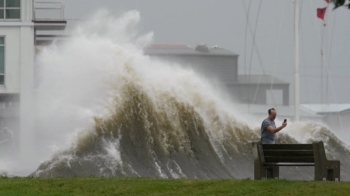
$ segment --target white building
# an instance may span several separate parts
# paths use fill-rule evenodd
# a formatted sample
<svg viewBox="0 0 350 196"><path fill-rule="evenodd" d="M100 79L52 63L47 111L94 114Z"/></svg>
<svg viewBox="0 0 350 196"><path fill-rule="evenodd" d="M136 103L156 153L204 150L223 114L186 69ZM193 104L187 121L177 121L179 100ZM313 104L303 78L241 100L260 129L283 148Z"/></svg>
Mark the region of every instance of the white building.
<svg viewBox="0 0 350 196"><path fill-rule="evenodd" d="M347 137L346 139L349 140L350 138L349 132L350 122L350 104L301 104L301 107L315 114L323 116L322 121L325 124L335 133L338 133L339 135Z"/></svg>
<svg viewBox="0 0 350 196"><path fill-rule="evenodd" d="M0 130L4 129L12 131L14 141L16 148L20 149L19 143L27 143L33 142L30 138L30 134L34 127L32 116L33 108L34 69L36 31L45 30L57 30L64 29L66 25L64 18L64 7L61 3L45 2L36 2L33 0L0 0ZM51 13L55 15L55 11L58 17L44 18L39 15L47 15ZM0 136L0 145L6 145L6 142L1 143L1 134Z"/></svg>

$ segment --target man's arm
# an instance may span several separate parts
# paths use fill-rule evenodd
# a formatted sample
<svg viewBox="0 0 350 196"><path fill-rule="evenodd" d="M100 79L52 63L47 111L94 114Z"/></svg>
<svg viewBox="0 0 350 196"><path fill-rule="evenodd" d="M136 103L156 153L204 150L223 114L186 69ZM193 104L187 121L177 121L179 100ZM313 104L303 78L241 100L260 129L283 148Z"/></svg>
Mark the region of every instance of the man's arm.
<svg viewBox="0 0 350 196"><path fill-rule="evenodd" d="M286 121L285 123L281 123L283 124L279 127L275 128L274 129L271 125L267 127L267 130L271 132L272 133L276 133L283 129L283 128L287 126L287 125Z"/></svg>

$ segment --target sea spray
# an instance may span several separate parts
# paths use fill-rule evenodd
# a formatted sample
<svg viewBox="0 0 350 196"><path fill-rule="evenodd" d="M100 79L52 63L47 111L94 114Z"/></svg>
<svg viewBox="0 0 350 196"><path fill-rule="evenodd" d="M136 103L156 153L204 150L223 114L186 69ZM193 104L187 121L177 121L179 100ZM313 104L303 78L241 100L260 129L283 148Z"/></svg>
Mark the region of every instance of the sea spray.
<svg viewBox="0 0 350 196"><path fill-rule="evenodd" d="M129 12L117 19L102 10L87 22L78 26L70 38L60 44L53 44L42 51L37 58L38 89L36 91L36 141L37 153L32 156L40 165L32 175L44 177L71 176L124 176L174 178L248 178L253 176L253 161L251 151L251 141L259 141L260 133L259 127L251 126L245 118L230 102L222 98L218 90L192 70L163 61L157 61L142 54L143 47L152 42L152 34L138 37L137 29L140 18L138 11ZM331 158L342 159L342 179L347 179L349 172L349 148L336 138L328 129L311 122L291 124L279 134L277 143L308 143L318 140L324 140L328 154ZM292 179L312 179L312 168L281 168L281 177Z"/></svg>

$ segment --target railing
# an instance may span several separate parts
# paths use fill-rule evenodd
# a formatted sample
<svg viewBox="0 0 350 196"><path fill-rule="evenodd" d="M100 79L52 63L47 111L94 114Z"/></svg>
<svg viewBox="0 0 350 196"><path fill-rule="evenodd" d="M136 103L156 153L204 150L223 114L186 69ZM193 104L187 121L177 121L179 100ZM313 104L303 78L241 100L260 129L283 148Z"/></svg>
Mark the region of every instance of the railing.
<svg viewBox="0 0 350 196"><path fill-rule="evenodd" d="M33 16L34 20L47 20L60 21L64 21L65 19L65 5L61 2L52 2L38 1L34 3L34 11Z"/></svg>

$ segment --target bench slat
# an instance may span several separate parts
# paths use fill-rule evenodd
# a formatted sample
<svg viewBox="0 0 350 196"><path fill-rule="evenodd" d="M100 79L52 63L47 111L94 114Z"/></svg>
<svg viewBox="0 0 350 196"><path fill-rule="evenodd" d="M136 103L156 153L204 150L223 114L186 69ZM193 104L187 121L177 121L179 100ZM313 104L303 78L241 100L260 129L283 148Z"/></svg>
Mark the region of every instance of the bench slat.
<svg viewBox="0 0 350 196"><path fill-rule="evenodd" d="M265 149L263 154L266 156L283 156L281 157L288 156L308 156L313 157L313 151L311 150L289 150L281 149L283 150L277 149Z"/></svg>
<svg viewBox="0 0 350 196"><path fill-rule="evenodd" d="M315 166L315 163L265 163L262 165L267 166Z"/></svg>
<svg viewBox="0 0 350 196"><path fill-rule="evenodd" d="M314 157L312 156L306 156L302 157L292 156L285 157L273 156L265 156L265 163L269 163L286 162L291 162L295 163L299 162L306 163L314 163Z"/></svg>
<svg viewBox="0 0 350 196"><path fill-rule="evenodd" d="M290 150L294 149L298 149L313 150L313 148L312 144L262 144L264 150L267 149L290 149Z"/></svg>

